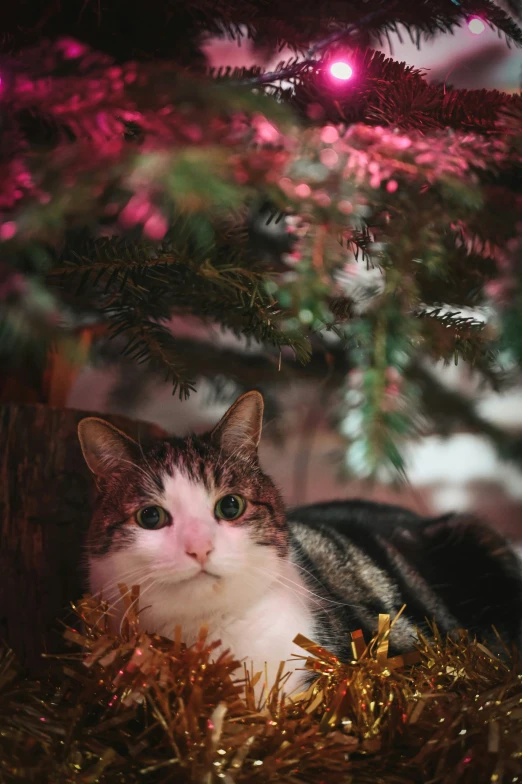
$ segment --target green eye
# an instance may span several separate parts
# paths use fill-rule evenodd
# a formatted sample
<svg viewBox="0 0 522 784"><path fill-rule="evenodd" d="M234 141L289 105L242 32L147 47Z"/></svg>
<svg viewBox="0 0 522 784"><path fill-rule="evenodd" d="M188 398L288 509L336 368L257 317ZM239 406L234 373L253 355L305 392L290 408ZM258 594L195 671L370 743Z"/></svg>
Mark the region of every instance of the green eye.
<svg viewBox="0 0 522 784"><path fill-rule="evenodd" d="M143 529L156 530L162 528L169 522L169 515L164 509L159 506L154 505L145 507L137 511L136 516L136 521Z"/></svg>
<svg viewBox="0 0 522 784"><path fill-rule="evenodd" d="M217 518L225 520L236 520L242 515L246 507L246 503L243 497L239 495L234 495L226 495L217 502L215 508L215 514Z"/></svg>

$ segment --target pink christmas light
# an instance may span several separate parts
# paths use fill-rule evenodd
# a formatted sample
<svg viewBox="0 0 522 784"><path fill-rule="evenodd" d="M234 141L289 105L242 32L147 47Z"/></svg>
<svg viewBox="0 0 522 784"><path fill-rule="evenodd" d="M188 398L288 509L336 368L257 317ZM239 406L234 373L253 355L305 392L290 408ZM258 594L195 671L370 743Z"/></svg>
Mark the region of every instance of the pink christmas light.
<svg viewBox="0 0 522 784"><path fill-rule="evenodd" d="M67 59L77 59L87 53L87 47L74 39L68 38L64 38L59 43L59 48L63 51L63 56Z"/></svg>
<svg viewBox="0 0 522 784"><path fill-rule="evenodd" d="M483 21L480 17L473 17L468 20L468 28L471 33L475 35L480 35L485 31L486 27Z"/></svg>
<svg viewBox="0 0 522 784"><path fill-rule="evenodd" d="M353 74L353 69L347 62L343 61L337 61L330 66L330 74L335 78L339 80L345 81L350 79Z"/></svg>
<svg viewBox="0 0 522 784"><path fill-rule="evenodd" d="M159 241L163 239L168 230L168 223L164 216L158 212L154 212L145 223L143 229L144 232L150 239ZM140 650L136 649L136 655L143 655Z"/></svg>
<svg viewBox="0 0 522 784"><path fill-rule="evenodd" d="M13 221L9 221L0 225L0 239L6 241L7 241L13 238L17 232L17 224Z"/></svg>
<svg viewBox="0 0 522 784"><path fill-rule="evenodd" d="M306 183L302 183L297 185L295 189L295 193L298 198L302 198L304 199L309 197L311 193L311 189Z"/></svg>

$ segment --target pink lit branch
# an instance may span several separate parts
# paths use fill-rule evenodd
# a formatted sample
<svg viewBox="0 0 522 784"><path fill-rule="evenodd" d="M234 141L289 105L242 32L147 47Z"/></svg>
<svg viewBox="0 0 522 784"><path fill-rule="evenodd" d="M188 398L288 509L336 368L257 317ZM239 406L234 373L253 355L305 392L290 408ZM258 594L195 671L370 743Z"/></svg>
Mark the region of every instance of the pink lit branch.
<svg viewBox="0 0 522 784"><path fill-rule="evenodd" d="M317 55L339 41L350 38L354 34L371 25L376 24L389 16L395 3L390 3L386 9L381 9L363 16L358 22L334 33L313 45L306 53L304 58L288 68L277 71L265 73L255 77L237 82L237 86L266 85L279 81L295 78L301 73L311 67L316 67L320 64L320 60L316 59ZM339 76L330 70L330 72L335 78L345 80L352 76Z"/></svg>

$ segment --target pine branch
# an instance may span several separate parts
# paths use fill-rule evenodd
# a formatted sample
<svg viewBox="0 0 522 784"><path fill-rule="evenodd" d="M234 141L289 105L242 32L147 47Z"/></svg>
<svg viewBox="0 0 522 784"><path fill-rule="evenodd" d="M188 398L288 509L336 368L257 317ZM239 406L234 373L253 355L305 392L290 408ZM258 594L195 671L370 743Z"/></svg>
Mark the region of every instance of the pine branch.
<svg viewBox="0 0 522 784"><path fill-rule="evenodd" d="M505 4L508 10L511 15L518 19L522 19L522 2L519 0L505 0Z"/></svg>
<svg viewBox="0 0 522 784"><path fill-rule="evenodd" d="M131 283L135 288L146 287L151 272L158 268L163 269L170 264L184 264L185 258L182 254L170 253L156 253L154 248L123 237L124 238L103 238L91 241L83 240L84 247L77 250L73 247L66 248L57 264L46 273L49 282L67 288L76 283L73 293L78 297L88 289L98 290L107 294L112 291L122 290Z"/></svg>
<svg viewBox="0 0 522 784"><path fill-rule="evenodd" d="M329 301L329 307L337 323L340 323L351 320L355 314L355 303L351 298L345 297L338 297Z"/></svg>
<svg viewBox="0 0 522 784"><path fill-rule="evenodd" d="M293 61L292 64L280 64L274 72L261 73L249 79L237 82L236 86L246 86L267 85L278 81L295 79L308 70L317 66L318 61L317 56L338 42L347 40L355 33L387 17L395 8L398 3L392 2L386 10L382 8L364 15L355 23L335 32L313 44L307 51L303 59Z"/></svg>
<svg viewBox="0 0 522 784"><path fill-rule="evenodd" d="M498 123L501 113L515 111L522 106L522 98L517 95L510 95L494 90L479 90L449 89L444 85L429 84L421 72L404 63L399 63L372 49L355 48L350 55L351 62L358 75L357 79L344 85L334 84L324 76L329 61L302 70L293 90L284 92L285 100L309 122L308 107L313 104L323 107L319 122L326 122L351 124L360 122L398 127L405 131L412 130L428 133L440 128L450 128L481 133L499 133ZM329 55L335 59L335 50Z"/></svg>
<svg viewBox="0 0 522 784"><path fill-rule="evenodd" d="M128 341L125 352L142 362L149 356L154 365L162 365L182 396L186 396L192 384L176 351L176 341L160 323L176 313L195 315L230 329L237 335L246 335L265 344L281 348L286 345L293 350L299 362L306 363L311 355L305 335L283 331L279 325L283 315L270 303L262 285L266 274L250 264L247 256L231 246L202 246L198 255L179 232L176 236L178 248L171 246L169 250L156 249L119 239L90 241L82 238L80 253L69 247L63 255L69 263L59 262L49 273L49 278L74 297L85 295L88 289L97 296L97 310L107 321L113 336L124 334ZM236 240L244 241L244 235L236 233ZM224 235L230 240L233 233L226 231Z"/></svg>
<svg viewBox="0 0 522 784"><path fill-rule="evenodd" d="M444 360L445 364L464 362L474 371L495 391L502 389L506 381L506 373L499 362L499 346L493 328L487 323L478 321L471 317L460 317L459 314L434 311L419 314L421 321L421 332L424 342L424 350L428 352L432 360Z"/></svg>
<svg viewBox="0 0 522 784"><path fill-rule="evenodd" d="M463 316L460 312L456 311L443 310L442 308L437 308L433 310L422 310L415 314L420 319L426 319L439 325L445 329L453 331L463 337L468 337L482 331L485 327L485 323L471 316Z"/></svg>
<svg viewBox="0 0 522 784"><path fill-rule="evenodd" d="M261 353L247 352L221 346L218 341L209 339L192 340L182 336L174 335L176 352L180 359L188 377L213 380L220 378L230 379L239 383L246 388L255 388L265 384L277 387L284 387L291 383L304 382L314 382L323 383L328 379L337 386L341 384L350 368L345 352L338 350L326 351L324 346L314 340L314 350L309 362L305 364L298 362L286 352L283 360L278 352L265 350ZM124 342L118 339L107 342L101 349L103 361L112 364L119 365ZM161 375L161 368L153 371Z"/></svg>
<svg viewBox="0 0 522 784"><path fill-rule="evenodd" d="M260 43L293 33L293 46L309 49L304 61L282 62L276 74L294 82L288 91L260 70L218 73L196 79L188 71L203 71L201 63L187 62L187 70L156 59L166 40L151 48L146 63L115 61L66 42L24 53L5 68L3 143L0 150L0 241L5 261L28 276L40 276L75 314L94 311L127 357L165 374L182 397L187 395L199 373L218 373L220 351L205 371L170 329L172 315L191 316L262 344L274 376L287 347L295 353L296 364L310 360L310 340L320 358L320 372L329 364L319 335L329 328L363 377L357 412L361 426L349 457L374 474L384 465L404 472L401 442L418 432L418 399L408 371L421 354L432 359L463 358L494 381L500 341L475 321L443 312L437 305L484 303L496 273L520 286L511 241L519 242L522 98L491 91L459 91L428 84L421 72L364 46L372 35L383 35L403 24L414 36L452 28L471 13L487 12L506 28L506 17L490 2L435 0L431 3L372 1L371 15L361 15L360 4L335 0L253 4L240 0L231 5L202 0L186 5L169 0L173 18L188 20L187 45L197 50L199 33L206 24L240 37L240 17L248 8L250 31ZM261 230L269 231L281 216L292 215L295 243L286 242L276 274L261 262L262 246L249 229L252 206L273 203L274 215ZM365 303L351 302L349 276L353 253L382 274ZM324 70L348 39L358 78L339 85L324 79ZM510 291L512 309L504 312L504 331L520 362L518 298ZM99 21L107 33L122 7L119 0L107 0ZM71 237L70 230L84 226L94 235L112 230L126 237L94 240L90 234ZM299 111L306 127L295 128L288 106ZM34 306L31 335L44 319ZM92 23L93 2L87 0L83 13ZM233 86L238 80L249 82L245 91ZM238 372L227 354L227 372ZM261 361L248 377L265 369Z"/></svg>
<svg viewBox="0 0 522 784"><path fill-rule="evenodd" d="M323 0L319 6L314 0L291 0L283 5L273 0L259 4L253 4L248 0L229 4L218 13L212 0L198 0L190 3L193 9L197 8L202 17L222 25L223 31L229 25L234 37L238 37L240 25L246 25L246 34L251 38L278 46L287 44L300 49L309 42L330 36L333 27L344 29L349 25L357 25L361 17L361 5L355 0ZM374 6L378 6L379 17L360 24L362 31L366 26L372 34L395 32L402 26L415 40L419 34L429 36L439 33L450 33L458 26L465 23L471 15L479 15L510 39L521 45L522 37L520 30L509 15L491 0L462 0L457 3L452 0L433 0L428 4L420 4L412 0L403 0L399 3L391 3L387 0L374 0Z"/></svg>
<svg viewBox="0 0 522 784"><path fill-rule="evenodd" d="M130 307L108 308L105 312L108 317L110 334L114 338L123 335L126 340L122 355L140 363L146 362L152 369L161 372L166 381L172 382L173 394L179 392L180 399L188 397L191 391L195 389L194 382L188 374L181 357L176 348L176 342L171 333L161 324L151 322L146 311L142 310L135 306Z"/></svg>
<svg viewBox="0 0 522 784"><path fill-rule="evenodd" d="M345 45L354 35L366 30L376 31L382 43L382 35L392 32L399 34L399 27L402 23L411 36L415 26L418 33L451 32L457 22L456 17L438 15L432 19L413 22L404 19L401 15L404 11L405 3L389 2L382 7L362 16L355 21L330 34L309 47L302 58L286 63L282 63L272 72L258 72L237 80L236 85L254 86L268 85L285 80L291 81L306 77L309 72L321 71L324 65L321 61L321 56L331 50L335 50L335 44L342 41ZM491 26L495 25L518 44L522 46L522 31L494 3L486 1L478 4L480 9ZM460 9L459 23L463 22L466 18ZM471 8L472 3L457 4ZM362 69L358 68L358 73L367 73ZM454 106L453 111L459 111ZM478 13L476 7L474 13Z"/></svg>
<svg viewBox="0 0 522 784"><path fill-rule="evenodd" d="M4 52L17 51L44 38L73 37L113 56L120 62L131 60L171 59L193 70L201 70L205 61L199 47L202 33L221 34L238 41L246 35L261 44L277 48L287 45L301 51L308 48L311 43L354 25L359 28L359 42L369 43L368 35L381 37L404 30L417 44L420 37L452 32L474 14L481 16L516 44L522 43L520 30L509 15L491 0L432 0L428 3L406 0L393 4L386 0L373 0L373 5L383 15L365 27L361 23L361 4L355 0L288 0L284 3L268 0L262 3L245 0L216 4L215 0L194 0L184 3L173 0L149 0L148 4L130 3L120 0L106 0L102 5L96 0L72 0L50 3L46 0L21 0L17 3L1 5L0 14L1 45ZM508 8L516 16L520 11L520 0L508 0Z"/></svg>
<svg viewBox="0 0 522 784"><path fill-rule="evenodd" d="M416 280L419 290L419 297L422 302L434 308L443 305L452 309L475 308L484 304L485 296L485 288L488 282L496 276L498 269L496 263L491 257L475 252L468 252L464 246L455 247L455 236L448 235L444 244L444 252L445 262L443 270L439 267L437 274L423 267L417 270Z"/></svg>

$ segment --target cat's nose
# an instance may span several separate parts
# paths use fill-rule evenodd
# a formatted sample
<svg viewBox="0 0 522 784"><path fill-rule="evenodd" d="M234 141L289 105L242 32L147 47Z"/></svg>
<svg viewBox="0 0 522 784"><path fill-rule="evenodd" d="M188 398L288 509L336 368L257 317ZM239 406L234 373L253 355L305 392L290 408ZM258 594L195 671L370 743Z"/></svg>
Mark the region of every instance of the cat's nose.
<svg viewBox="0 0 522 784"><path fill-rule="evenodd" d="M195 560L203 567L207 562L209 557L213 550L211 543L206 543L197 547L193 545L185 549L187 555Z"/></svg>

